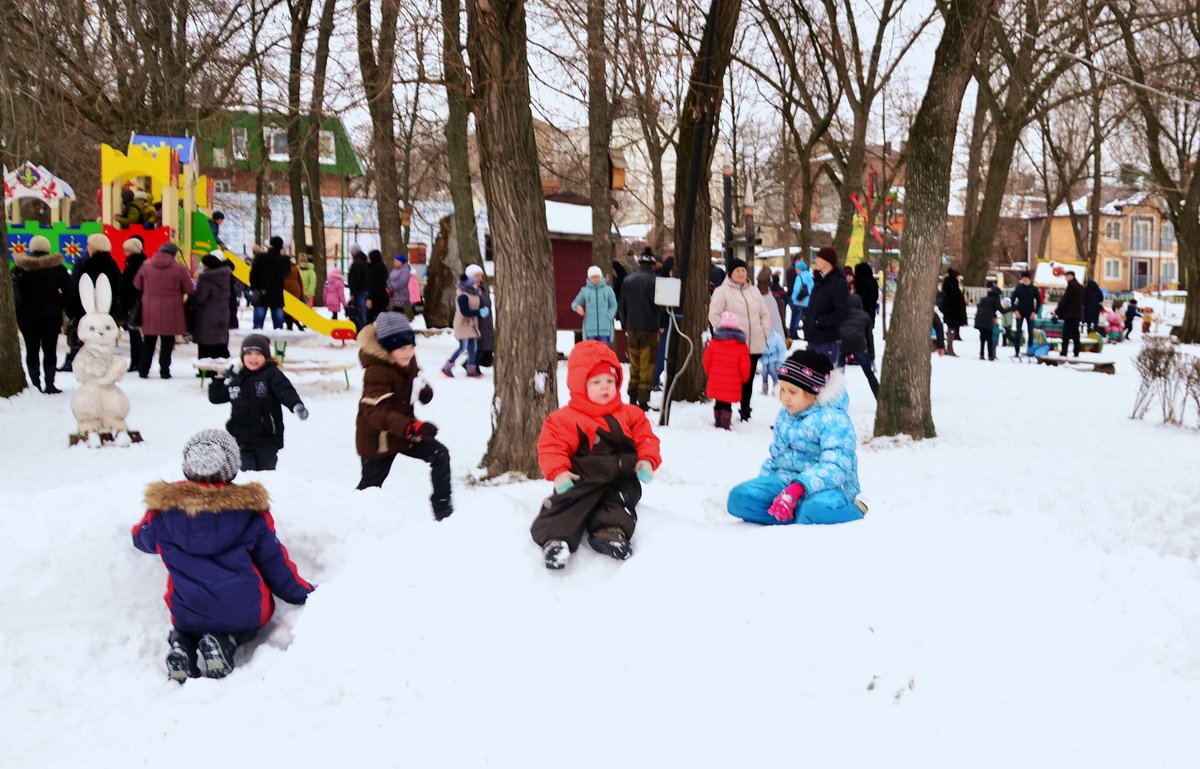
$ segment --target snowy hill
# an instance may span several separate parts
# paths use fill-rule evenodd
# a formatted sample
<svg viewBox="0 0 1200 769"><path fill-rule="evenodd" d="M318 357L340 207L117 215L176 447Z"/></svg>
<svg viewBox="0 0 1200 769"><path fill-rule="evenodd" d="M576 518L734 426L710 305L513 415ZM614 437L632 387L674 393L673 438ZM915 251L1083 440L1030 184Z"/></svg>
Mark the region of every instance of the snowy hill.
<svg viewBox="0 0 1200 769"><path fill-rule="evenodd" d="M868 441L875 405L859 371L848 369L867 519L836 527L753 527L723 513L731 485L758 473L778 402L756 393L754 419L726 435L713 429L707 405L677 406L662 436L664 466L642 498L632 560L621 564L582 548L564 572L547 572L527 529L550 484L470 482L489 435L490 382L430 376L437 397L417 413L438 424L453 457L456 514L442 524L432 521L427 466L401 457L384 489L359 492L353 428L358 384L312 374L295 379L313 417L303 424L289 415L279 472L240 474L267 486L281 539L316 590L305 607L283 605L225 681L167 682L162 662L168 625L163 564L129 545L148 481L180 478L180 448L192 431L223 425L229 409L209 405L190 370L191 345L177 349L172 381L125 379L131 418L147 442L127 449L66 449L73 378L63 374L64 395L24 394L1 404L4 510L0 526L0 767L208 767L219 764L301 767L757 766L1066 767L1197 766L1194 725L1200 720L1200 476L1195 471L1198 431L1127 419L1138 381L1129 361L1137 340L1104 350L1117 364L1117 376L967 358L933 360L936 441ZM319 339L289 353L311 359L353 360L357 351ZM434 373L453 346L448 338L419 341L420 365Z"/></svg>

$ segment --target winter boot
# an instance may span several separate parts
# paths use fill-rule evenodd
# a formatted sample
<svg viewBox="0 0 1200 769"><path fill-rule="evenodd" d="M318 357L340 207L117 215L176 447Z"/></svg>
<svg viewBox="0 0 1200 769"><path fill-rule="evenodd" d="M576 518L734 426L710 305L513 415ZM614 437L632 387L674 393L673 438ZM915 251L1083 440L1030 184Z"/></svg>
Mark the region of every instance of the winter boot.
<svg viewBox="0 0 1200 769"><path fill-rule="evenodd" d="M567 542L560 540L549 540L543 547L544 561L547 569L559 570L565 568L570 556L570 551Z"/></svg>
<svg viewBox="0 0 1200 769"><path fill-rule="evenodd" d="M443 499L435 498L431 500L434 517L436 521L441 521L449 517L453 512L453 507L450 498Z"/></svg>
<svg viewBox="0 0 1200 769"><path fill-rule="evenodd" d="M205 664L205 677L218 679L226 676L234 669L234 653L236 649L236 640L230 634L204 634L200 639L198 645L199 653Z"/></svg>
<svg viewBox="0 0 1200 769"><path fill-rule="evenodd" d="M714 415L715 425L718 429L731 430L731 420L732 412L721 409L714 409Z"/></svg>
<svg viewBox="0 0 1200 769"><path fill-rule="evenodd" d="M481 378L482 374L478 366L474 364L465 364L466 374L467 378Z"/></svg>
<svg viewBox="0 0 1200 769"><path fill-rule="evenodd" d="M764 395L768 395L768 382L764 379L762 383L761 393Z"/></svg>
<svg viewBox="0 0 1200 769"><path fill-rule="evenodd" d="M172 631L169 635L169 642L170 648L166 657L166 666L169 679L182 684L189 678L198 678L201 674L196 662L196 647L194 639L186 638L177 631Z"/></svg>
<svg viewBox="0 0 1200 769"><path fill-rule="evenodd" d="M588 536L588 543L595 551L621 561L628 559L633 555L631 545L622 530L617 527L605 527L594 532L590 532Z"/></svg>
<svg viewBox="0 0 1200 769"><path fill-rule="evenodd" d="M751 415L751 410L749 407L739 408L739 418L741 422L746 422L750 421Z"/></svg>
<svg viewBox="0 0 1200 769"><path fill-rule="evenodd" d="M56 387L53 381L48 381L45 387L42 391L46 394L59 394L63 391Z"/></svg>
<svg viewBox="0 0 1200 769"><path fill-rule="evenodd" d="M447 361L441 370L444 375L452 378L454 377L453 370L453 362Z"/></svg>

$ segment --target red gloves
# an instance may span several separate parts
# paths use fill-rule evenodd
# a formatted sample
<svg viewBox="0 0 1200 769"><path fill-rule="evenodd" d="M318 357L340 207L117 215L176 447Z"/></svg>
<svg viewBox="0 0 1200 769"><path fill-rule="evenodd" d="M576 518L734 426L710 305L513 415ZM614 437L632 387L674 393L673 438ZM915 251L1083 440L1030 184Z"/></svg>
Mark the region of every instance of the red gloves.
<svg viewBox="0 0 1200 769"><path fill-rule="evenodd" d="M788 523L795 519L795 508L805 493L805 487L796 481L786 487L774 500L768 510L769 514L781 523Z"/></svg>
<svg viewBox="0 0 1200 769"><path fill-rule="evenodd" d="M432 423L413 420L406 429L405 434L410 441L416 442L434 438L438 432L437 426Z"/></svg>

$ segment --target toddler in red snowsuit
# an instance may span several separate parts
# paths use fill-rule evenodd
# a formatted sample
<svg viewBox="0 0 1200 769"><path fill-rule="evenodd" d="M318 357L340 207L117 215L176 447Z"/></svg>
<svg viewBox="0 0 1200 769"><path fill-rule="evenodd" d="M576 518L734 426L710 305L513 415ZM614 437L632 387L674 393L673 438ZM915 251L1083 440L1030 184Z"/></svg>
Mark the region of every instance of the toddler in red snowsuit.
<svg viewBox="0 0 1200 769"><path fill-rule="evenodd" d="M750 352L738 318L733 312L722 312L720 320L704 353L703 366L708 378L706 394L715 401L714 414L714 423L717 428L731 430L732 403L741 401L743 383L750 378Z"/></svg>

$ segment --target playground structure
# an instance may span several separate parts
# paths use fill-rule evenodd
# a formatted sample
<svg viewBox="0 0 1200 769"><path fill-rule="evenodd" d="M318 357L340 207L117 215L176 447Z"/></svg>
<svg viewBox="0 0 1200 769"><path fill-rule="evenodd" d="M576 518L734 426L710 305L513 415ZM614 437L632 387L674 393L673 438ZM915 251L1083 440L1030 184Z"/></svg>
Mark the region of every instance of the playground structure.
<svg viewBox="0 0 1200 769"><path fill-rule="evenodd" d="M9 258L26 250L32 237L42 235L50 241L52 251L61 253L69 266L85 253L88 235L104 233L111 243L114 260L124 269L124 242L135 234L142 239L145 253L151 254L169 240L181 246L181 261L194 275L201 255L218 252L232 265L234 277L249 284L249 265L231 252L219 249L210 224L212 193L210 180L199 172L195 139L133 134L125 153L105 144L101 146L100 221L83 222L77 227L69 226L70 205L75 192L46 169L28 162L4 177L5 211L9 221L7 251ZM295 296L285 293L284 312L310 329L342 341L355 338L356 330L351 321L333 321L320 315ZM144 193L148 202L157 201L161 209L158 226L149 228L134 224L124 228L114 227L114 218L121 206L121 190L128 187ZM50 225L22 219L22 200L36 198L50 206Z"/></svg>

